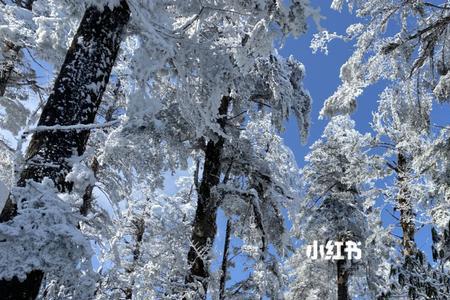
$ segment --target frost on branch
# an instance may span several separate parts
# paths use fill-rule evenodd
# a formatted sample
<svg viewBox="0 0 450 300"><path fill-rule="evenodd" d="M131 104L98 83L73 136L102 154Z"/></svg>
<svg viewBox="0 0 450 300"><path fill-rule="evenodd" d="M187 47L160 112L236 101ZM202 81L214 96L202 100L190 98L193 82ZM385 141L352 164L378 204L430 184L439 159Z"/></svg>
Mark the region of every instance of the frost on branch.
<svg viewBox="0 0 450 300"><path fill-rule="evenodd" d="M276 299L282 296L281 288L284 284L285 277L279 260L283 261L291 246L287 231L284 226L286 219L285 211L288 206L297 204L299 172L292 152L283 145L283 140L276 133L276 129L272 126L270 113L266 115L261 112L253 115L242 132L225 148L223 161L225 169L229 169L229 181L219 184L214 191L217 199L221 199L221 207L232 223L232 236L242 241L242 246L231 249L249 264L254 271L249 276L226 289L225 295L231 299L250 298L256 296L265 296ZM240 266L234 266L231 260L229 268L235 268L240 273Z"/></svg>
<svg viewBox="0 0 450 300"><path fill-rule="evenodd" d="M68 173L66 177L66 181L73 183L73 192L77 192L82 196L86 189L89 185L94 185L96 181L94 174L91 168L81 162L73 164L71 172Z"/></svg>
<svg viewBox="0 0 450 300"><path fill-rule="evenodd" d="M18 206L18 215L11 221L0 224L0 241L3 249L0 266L0 278L10 279L15 276L23 280L30 271L37 269L45 272L49 281L55 280L64 289L57 291L69 297L84 299L91 297L95 287L95 275L92 271L92 267L90 259L93 254L89 242L83 234L76 228L80 218L69 203L70 199L64 200L67 195L60 196L55 194L53 184L48 180L44 180L42 184L30 181L24 188L14 188L12 194ZM27 201L22 201L22 195L28 195Z"/></svg>
<svg viewBox="0 0 450 300"><path fill-rule="evenodd" d="M32 20L32 14L29 10L13 5L2 4L0 7L0 39L2 43L6 41L15 43L16 45L21 47L26 46L31 46L33 42L33 37L34 33L35 25ZM0 53L0 58L3 59L4 53Z"/></svg>
<svg viewBox="0 0 450 300"><path fill-rule="evenodd" d="M434 93L434 97L441 102L448 100L448 72L449 66L448 37L447 33L450 20L447 1L438 2L414 1L383 1L371 0L367 1L335 0L330 7L340 11L346 1L351 12L355 10L355 16L364 21L363 25L355 23L348 34L356 38L355 48L352 55L346 64L351 64L359 73L358 79L349 81L342 77L342 84L325 105L322 114L331 116L337 113L348 113L355 106L351 103L361 94L360 89L364 89L370 85L386 80L386 86L395 87L401 85L406 81L412 80L416 82L417 89L423 91L416 96L419 98ZM326 38L316 39L314 44L315 48L326 48Z"/></svg>
<svg viewBox="0 0 450 300"><path fill-rule="evenodd" d="M272 118L272 123L280 132L283 128L283 123L290 115L295 115L302 143L306 141L309 128L309 115L311 108L311 98L308 92L304 89L302 81L305 75L305 67L291 56L287 59L282 58L276 52L267 59L257 59L255 69L252 73L251 79L255 80L255 91L249 96L257 100L261 99L271 106Z"/></svg>
<svg viewBox="0 0 450 300"><path fill-rule="evenodd" d="M146 193L146 199L142 199L139 192L128 198L128 208L124 210L119 218L114 220L115 232L113 237L104 245L104 256L100 257L102 279L100 283L101 291L97 294L95 299L114 299L132 295L137 299L180 299L184 297L189 297L185 283L185 276L188 270L187 255L182 255L188 252L190 244L191 225L195 209L190 197L194 196L192 188L192 173L187 177L180 177L176 183L180 190L172 196L167 196L161 190L155 191L144 188L140 190Z"/></svg>
<svg viewBox="0 0 450 300"><path fill-rule="evenodd" d="M292 278L290 288L289 299L313 299L317 297L331 300L338 291L351 295L362 294L375 296L378 287L383 285L387 278L386 267L382 262L390 252L389 240L386 240L387 231L374 221L378 219L378 209L374 207L375 199L379 196L373 188L376 180L385 176L383 161L380 157L368 155L367 151L373 140L369 134L362 135L355 128L355 123L347 116L338 116L332 118L324 131L323 137L311 146L311 151L306 158L307 164L302 171L304 202L298 207L294 207L291 213L294 217L293 235L301 239L303 243L289 260L288 271ZM322 278L337 278L338 262L305 259L306 247L316 241L324 245L329 241L348 241L358 241L362 243L361 247L364 254L361 260L344 261L340 267L346 275L345 291L340 281L323 282Z"/></svg>
<svg viewBox="0 0 450 300"><path fill-rule="evenodd" d="M435 87L433 91L434 94L440 102L445 102L449 101L450 97L450 72L446 73L448 74L442 75L439 79L438 83Z"/></svg>

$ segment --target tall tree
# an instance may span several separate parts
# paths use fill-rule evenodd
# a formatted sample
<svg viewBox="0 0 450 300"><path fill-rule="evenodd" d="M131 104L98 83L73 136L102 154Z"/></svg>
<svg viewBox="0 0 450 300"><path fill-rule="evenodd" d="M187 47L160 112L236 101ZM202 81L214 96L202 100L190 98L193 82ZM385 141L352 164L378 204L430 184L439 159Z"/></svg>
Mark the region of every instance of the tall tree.
<svg viewBox="0 0 450 300"><path fill-rule="evenodd" d="M379 287L384 285L387 278L383 278L386 269L383 265L390 252L390 246L386 238L387 232L378 225L369 222L378 219L378 211L373 204L378 196L373 184L385 175L383 158L367 153L374 141L370 134L361 134L355 128L355 123L347 116L336 116L330 120L321 138L311 146L311 150L306 158L307 164L303 170L302 181L304 185L305 202L299 206L294 227L294 234L305 242L290 260L290 265L293 269L293 280L291 284L289 297L292 299L316 297L327 299L352 299L353 293L375 297ZM323 254L316 252L318 256L308 258L306 250L309 245L325 245L329 242L341 242L342 246L336 245L328 258L319 255L327 255L327 248ZM363 256L359 259L349 259L344 251L348 241L359 242ZM341 259L334 261L333 256L339 253L337 247L340 247ZM329 281L320 280L321 278L333 278ZM311 249L311 255L316 251Z"/></svg>
<svg viewBox="0 0 450 300"><path fill-rule="evenodd" d="M191 265L190 273L187 278L188 283L194 282L199 279L205 295L208 287L209 267L207 262L208 260L207 256L214 241L217 229L216 226L216 218L219 201L213 194L211 190L219 184L222 173L221 163L225 140L221 135L215 140L208 141L206 145L202 178L198 185L197 192L198 197L197 204L197 208L193 225L191 241L192 245L188 254L188 260ZM219 118L217 122L224 131L228 116L228 110L232 100L229 96L223 96L218 112Z"/></svg>
<svg viewBox="0 0 450 300"><path fill-rule="evenodd" d="M436 222L443 223L433 216L435 208L431 205L434 201L435 185L440 190L445 191L446 182L429 178L430 173L435 175L437 162L445 160L442 156L432 159L428 156L430 152L438 151L442 153L443 149L437 150L437 145L443 141L439 138L435 141L434 133L430 124L431 115L432 97L426 94L424 88L417 88L415 80L405 82L402 86L386 88L380 96L380 103L378 112L374 114L374 128L381 140L389 141L384 145L388 148L385 154L387 159L395 160L395 163L387 163L395 176L395 184L385 193L393 198L387 197L386 202L391 202L398 214L397 220L399 224L401 235L400 251L391 267L390 279L388 287L378 295L383 299L393 296L408 294L409 299L416 299L424 296L432 298L446 297L446 290L445 286L448 279L448 271L437 264L433 267L426 259L424 252L416 243L416 234L420 228L419 224ZM428 161L424 162L424 157L428 157ZM423 279L429 277L428 281Z"/></svg>
<svg viewBox="0 0 450 300"><path fill-rule="evenodd" d="M137 132L145 136L150 133L157 133L150 137L153 142L162 144L163 149L171 149L174 153L184 155L193 149L204 154L202 179L199 183L197 196L199 201L198 213L193 222L193 246L208 259L215 234L214 223L218 198L210 195L219 183L228 166L221 164L220 154L227 142L239 137L239 131L234 130L243 122L245 116L254 116L257 111L271 112L272 126L281 130L285 119L293 113L297 117L302 139L306 136L310 103L309 94L305 92L301 83L304 73L303 66L292 58L283 59L272 48L277 38L291 33L297 35L305 32L306 3L294 2L287 10L282 4L269 1L257 2L219 2L212 4L196 1L190 9L196 13L173 32L180 36L172 50L177 54L169 59L165 70L156 72L145 78L145 88L134 95L136 99L144 99L149 105L144 108L141 102L130 103L127 113L129 122L123 128L121 135L127 137L126 146L136 142L142 147L148 147L148 139L131 137L130 133ZM187 283L198 279L205 288L209 277L208 262L201 262L195 249L190 249L187 259L193 263L192 274L187 274ZM165 168L165 157L152 166L137 161L135 168L139 174L146 172L147 176L160 168ZM225 111L230 119L221 121L225 116L221 114L223 99L229 97L233 99ZM147 162L155 161L155 154L145 151ZM177 155L170 155L170 164L179 164ZM261 195L267 192L260 188ZM276 25L272 30L270 24ZM186 158L182 156L180 162Z"/></svg>
<svg viewBox="0 0 450 300"><path fill-rule="evenodd" d="M356 49L341 69L341 84L333 95L328 98L322 110L322 115L348 114L354 111L357 99L367 87L385 80L386 86L380 97L379 111L374 117L374 128L381 140L387 148L386 158L397 163L387 163L396 176L396 185L390 188L385 201L392 204L399 213L398 219L401 230L400 252L392 269L392 289L386 288L389 292L380 294L384 297L407 294L412 299L419 297L447 297L445 290L437 281L445 282L445 272L438 275L439 267L435 269L427 265L424 254L415 243L416 227L418 223L436 222L442 224L448 209L441 206L445 201L445 181L434 179L431 183L427 177L430 173L436 175L433 170L436 165L444 164L447 156L442 148L442 140L432 142L437 131L431 121L431 110L435 108L434 102L448 102L449 96L448 48L449 12L449 1L438 3L422 1L393 1L389 2L369 1L368 2L335 0L332 4L332 9L341 10L346 2L350 11L360 18L369 18L369 22L351 24L344 35L332 34L323 32L316 35L311 45L315 49L326 50L326 43L332 39L339 38L346 40L355 39ZM435 208L429 206L435 199L434 184L441 190L436 198L441 205ZM425 282L421 276L429 276L440 280ZM428 153L440 153L441 157L431 158ZM446 129L442 129L440 135L445 136ZM425 162L424 156L430 160Z"/></svg>
<svg viewBox="0 0 450 300"><path fill-rule="evenodd" d="M279 178L277 166L267 167L273 163L272 151L284 151L276 141L275 132L284 117L283 109L285 101L295 103L291 108L299 119L302 136L307 127L306 115L309 111L309 97L300 84L302 78L300 65L291 58L286 60L273 54L267 58L261 57L255 66L255 74L247 77L243 92L249 94L249 98L222 97L217 120L218 129L212 135L208 131L202 140L209 139L204 146L204 159L201 178L197 187L198 205L193 224L192 246L188 255L188 261L193 265L187 279L188 283L197 281L201 283L205 297L209 283L210 273L208 266L216 233L216 216L218 209L227 197L241 198L241 202L230 210L244 219L245 210L250 206L254 220L242 220L242 227L255 223L258 233L251 238L246 235L250 233L246 230L245 238L249 238L248 242L259 244L262 253L248 255L253 259L252 255L260 257L259 263L263 269L266 250L270 242L277 243L281 237L282 231L274 234L280 227L273 227L269 232L265 229L266 223L274 222L270 226L283 224L280 211L283 201L278 201L276 194L281 194L280 198L288 199L291 194L291 174L285 178ZM254 131L255 137L249 133L256 130L253 126L260 121L264 133L262 138ZM246 123L246 116L253 119L244 134L235 129ZM279 158L282 164L290 164L290 154ZM278 98L277 91L282 84L286 98ZM265 84L273 81L280 82L280 86ZM235 182L224 180L229 176L235 178ZM251 279L253 288L258 289L258 284ZM240 177L244 184L237 188L238 183ZM273 138L272 142L267 140L269 135ZM266 294L262 288L261 295ZM257 105L251 105L254 100ZM242 149L248 149L246 154ZM235 209L240 206L241 211ZM262 113L253 112L258 110ZM266 151L261 151L265 147Z"/></svg>
<svg viewBox="0 0 450 300"><path fill-rule="evenodd" d="M110 8L106 6L101 10L95 6L88 7L86 12L74 37L58 76L55 82L53 90L42 111L37 130L33 136L28 148L26 164L20 175L19 186L24 186L30 180L40 182L45 177L50 178L60 192L70 191L72 187L71 183L65 181L65 177L70 171L71 167L70 158L74 155L82 155L85 149L87 140L89 136L89 130L81 130L70 127L82 124L92 124L94 119L118 52L124 27L127 23L129 18L129 9L126 1L121 1L116 7ZM39 291L44 272L37 268L28 273L26 278L23 282L16 277L0 280L0 292L5 299L34 299ZM0 218L2 222L12 221L17 214L17 203L10 198L2 212ZM21 202L26 201L26 194L20 199L13 199ZM58 126L67 127L62 131Z"/></svg>

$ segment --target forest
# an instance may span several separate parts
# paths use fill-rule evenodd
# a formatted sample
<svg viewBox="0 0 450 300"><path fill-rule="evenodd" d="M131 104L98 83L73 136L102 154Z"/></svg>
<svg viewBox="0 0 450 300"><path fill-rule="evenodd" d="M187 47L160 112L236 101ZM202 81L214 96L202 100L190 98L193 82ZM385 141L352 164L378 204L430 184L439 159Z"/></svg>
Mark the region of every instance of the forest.
<svg viewBox="0 0 450 300"><path fill-rule="evenodd" d="M0 0L0 300L151 300L168 299L191 300L295 300L450 299L450 0L24 0Z"/></svg>

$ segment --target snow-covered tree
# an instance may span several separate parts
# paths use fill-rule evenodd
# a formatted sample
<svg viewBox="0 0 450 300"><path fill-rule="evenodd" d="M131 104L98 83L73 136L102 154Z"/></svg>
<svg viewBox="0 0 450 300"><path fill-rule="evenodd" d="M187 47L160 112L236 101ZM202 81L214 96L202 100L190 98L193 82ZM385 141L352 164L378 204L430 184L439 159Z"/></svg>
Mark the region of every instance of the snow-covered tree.
<svg viewBox="0 0 450 300"><path fill-rule="evenodd" d="M303 67L293 59L282 59L273 48L275 43L289 34L298 35L305 31L305 18L312 13L305 1L294 1L288 9L281 2L261 1L256 2L160 1L151 5L138 1L104 1L98 4L87 1L51 1L47 4L38 0L31 5L33 15L25 18L30 23L33 49L34 53L60 70L51 93L40 114L40 118L28 148L24 163L19 172L19 188L15 190L2 211L3 231L10 247L22 247L28 235L13 238L12 230L24 222L25 216L36 221L26 223L31 233L39 218L32 217L38 208L61 202L61 209L72 210L64 222L77 233L77 226L86 238L101 242L103 236L118 228L124 233L118 237L133 236L136 251L144 236L147 221L142 200L131 206L123 224L101 225L100 221L108 219L97 203L92 204L93 187L108 189L107 197L117 204L129 198L125 195L146 183L150 184L148 193L161 185L162 172L168 169L185 168L189 157L205 150L203 178L216 178L224 174L220 159L230 137L239 135L239 129L230 134L228 127L239 126L262 109L272 116L271 125L280 130L284 121L292 112L297 117L302 136L306 135L308 123L309 97L302 87ZM76 297L76 284L69 285L70 277L59 276L61 262L71 258L55 256L53 265L39 264L42 259L38 246L31 243L16 254L27 255L27 250L34 250L29 264L24 264L18 273L16 263L4 270L2 284L7 298L36 297L44 272L46 284L42 292L43 298ZM83 249L71 262L75 264L88 261L90 249L78 234L76 242L69 238L65 243L79 243ZM216 208L208 194L219 184L202 180L205 189L199 198L206 195L205 203L212 208L213 213L207 217L215 219ZM110 76L113 84L121 84L120 89L109 88L114 101L101 101ZM112 126L121 114L123 123L113 130L99 128L88 144L89 132L97 127ZM122 111L114 102L118 90L122 90L127 99ZM139 253L123 274L134 274ZM131 297L134 284L128 281L124 286L126 296ZM50 218L39 226L42 230L62 222L51 223ZM50 192L53 188L47 177L63 196L57 197ZM116 66L112 72L122 37L124 41ZM28 288L12 290L11 285L24 286L33 283ZM28 180L43 181L42 185L27 184ZM19 282L26 272L32 271L25 282ZM219 110L223 99L230 99L226 106ZM89 274L88 263L80 271ZM39 191L49 195L40 200ZM212 174L206 167L213 163ZM47 53L41 50L47 47L53 50ZM94 152L90 145L102 148ZM92 286L92 278L83 283ZM48 229L48 240L54 232ZM23 26L18 32L28 33ZM82 290L89 295L90 288ZM140 229L133 233L134 226ZM40 243L48 242L44 237Z"/></svg>
<svg viewBox="0 0 450 300"><path fill-rule="evenodd" d="M446 93L447 59L448 4L446 0L441 3L420 1L345 1L350 11L360 18L361 22L350 25L344 35L324 31L315 35L311 45L314 50L327 50L327 42L333 39L355 40L355 51L341 68L340 76L342 82L335 93L326 101L321 114L329 116L352 113L355 109L357 100L370 85L383 83L386 87L380 96L378 112L374 116L373 127L378 141L386 150L383 155L388 162L387 166L393 171L393 183L386 186L383 199L385 204L391 203L397 213L401 234L400 253L392 266L391 283L387 285L382 293L386 297L398 296L439 298L448 297L444 288L448 269L429 266L415 240L417 230L426 224L434 223L445 228L446 224L445 200L445 180L439 179L437 175L445 173L447 155L445 149L445 129L440 133L432 126L431 113L433 102L445 102L448 97ZM344 1L337 0L332 2L332 8L340 10L344 7ZM436 278L425 282L424 278Z"/></svg>
<svg viewBox="0 0 450 300"><path fill-rule="evenodd" d="M52 265L41 264L37 258L27 253L27 249L34 252L42 247L26 241L28 237L36 235L37 231L30 229L41 226L43 235L39 242L44 242L49 250L59 242L52 237L53 232L46 234L46 225L51 225L51 219L39 223L38 211L33 212L33 207L51 208L53 196L40 201L38 196L25 195L31 187L26 185L29 180L39 182L48 177L60 192L71 191L73 184L64 180L71 168L70 158L75 153L80 156L84 153L90 130L83 130L83 126L93 123L103 93L108 82L111 70L118 52L124 26L129 18L129 8L123 0L118 6L111 9L107 6L101 11L98 7L92 6L88 8L74 37L54 86L53 90L43 108L37 128L31 140L27 150L26 162L21 171L18 186L23 187L22 194L16 194L9 198L1 213L2 222L10 221L3 227L2 234L9 244L1 244L5 252L14 252L15 256L24 259L29 256L30 260L27 264L10 263L2 272L2 279L0 283L0 290L6 299L17 299L36 298L45 272L52 270ZM19 235L12 233L10 228L23 228L25 225L28 230ZM30 215L26 224L22 224L27 213ZM17 211L19 206L24 210L19 216ZM76 237L67 241L76 244ZM70 255L66 259L70 260Z"/></svg>
<svg viewBox="0 0 450 300"><path fill-rule="evenodd" d="M439 4L423 1L355 1L333 0L331 8L341 11L346 3L350 12L354 12L361 22L350 25L344 35L323 31L316 34L311 44L314 51L321 50L327 52L327 43L334 39L355 40L355 50L351 56L341 68L340 77L342 82L338 89L326 102L322 110L322 115L332 115L353 112L356 106L356 98L360 96L367 87L383 80L387 81L392 86L406 82L409 87L417 89L417 97L428 97L432 93L439 102L445 102L448 97L446 80L448 67L447 35L449 20L449 13L447 0Z"/></svg>
<svg viewBox="0 0 450 300"><path fill-rule="evenodd" d="M133 157L135 162L131 170L126 170L126 174L132 174L135 168L138 176L161 177L161 170L185 167L187 158L192 156L192 150L196 150L194 156L198 156L198 151L204 155L202 170L197 186L198 204L193 226L192 245L188 257L192 265L191 274L187 276L187 282L203 281L203 289L207 290L208 263L198 256L199 249L208 254L216 233L214 226L218 204L217 199L212 199L212 190L217 186L228 167L222 163L222 154L229 143L237 140L238 128L248 117L257 117L255 113L261 110L271 113L273 126L280 131L284 122L291 113L297 117L302 137L306 137L310 100L301 83L304 73L303 66L292 58L286 59L279 56L273 48L277 38L282 38L291 33L297 35L305 31L304 22L310 12L303 2L293 2L288 10L280 3L268 2L257 3L219 3L214 6L199 2L191 7L195 14L183 23L183 30L174 30L179 38L167 57L167 63L160 65L160 69L138 70L127 105L126 121L121 128L111 134L109 144L113 145L104 155L110 164L123 168L123 161ZM149 144L164 151L148 151ZM173 42L169 35L168 42Z"/></svg>
<svg viewBox="0 0 450 300"><path fill-rule="evenodd" d="M305 189L304 204L298 207L295 213L295 224L293 230L295 236L301 240L303 245L290 260L291 274L293 278L290 287L289 298L294 299L302 298L307 299L350 299L357 296L372 299L377 295L377 288L385 284L389 272L386 262L393 244L386 231L380 226L379 209L374 205L380 191L375 187L375 180L385 177L384 162L382 158L368 153L375 141L369 133L364 135L355 130L355 123L348 116L339 116L331 119L324 132L322 138L311 146L311 151L306 158L307 164L302 173L302 181ZM324 246L330 241L342 242L344 247L347 241L361 242L362 260L348 259L343 246L340 250L345 259L337 260L320 258L316 260L307 257L306 250L308 245L313 245L314 241Z"/></svg>
<svg viewBox="0 0 450 300"><path fill-rule="evenodd" d="M299 173L292 152L283 145L283 140L277 134L270 121L271 115L260 118L250 119L244 130L226 147L222 160L227 168L223 182L217 186L215 191L220 205L231 224L230 236L241 242L230 245L230 253L234 253L229 262L231 271L233 268L233 259L239 259L246 262L247 269L237 266L237 271L249 272L248 277L239 282L235 282L232 287L224 291L225 298L238 299L244 298L255 299L260 297L281 298L285 287L285 277L282 271L281 264L292 247L285 226L287 219L286 209L298 199L298 191Z"/></svg>

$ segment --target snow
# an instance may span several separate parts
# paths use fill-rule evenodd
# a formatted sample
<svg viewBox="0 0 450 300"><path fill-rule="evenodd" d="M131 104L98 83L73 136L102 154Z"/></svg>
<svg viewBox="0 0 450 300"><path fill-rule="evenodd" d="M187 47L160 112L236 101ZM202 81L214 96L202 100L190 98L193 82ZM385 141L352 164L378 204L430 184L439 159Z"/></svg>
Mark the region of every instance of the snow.
<svg viewBox="0 0 450 300"><path fill-rule="evenodd" d="M447 101L450 97L450 72L445 75L441 76L438 82L438 83L434 89L433 92L437 98L441 101Z"/></svg>
<svg viewBox="0 0 450 300"><path fill-rule="evenodd" d="M95 176L91 168L82 163L77 163L72 167L72 171L66 176L66 180L74 183L74 190L79 192L83 194L88 186L90 186L94 185L96 181Z"/></svg>
<svg viewBox="0 0 450 300"><path fill-rule="evenodd" d="M9 193L8 189L4 183L0 180L0 212L2 211L5 204L8 198L9 194Z"/></svg>
<svg viewBox="0 0 450 300"><path fill-rule="evenodd" d="M162 218L164 215L164 210L162 206L158 204L155 204L151 206L151 216L155 218Z"/></svg>
<svg viewBox="0 0 450 300"><path fill-rule="evenodd" d="M44 131L54 131L58 130L62 131L75 130L86 130L102 128L109 127L119 123L121 121L117 120L112 121L99 124L78 124L63 126L65 125L44 126L38 126L27 131L25 134Z"/></svg>

